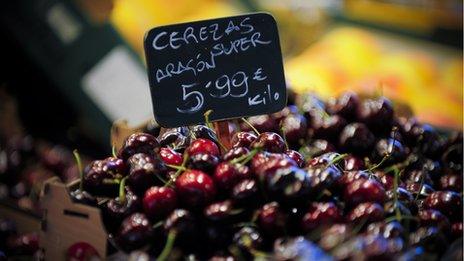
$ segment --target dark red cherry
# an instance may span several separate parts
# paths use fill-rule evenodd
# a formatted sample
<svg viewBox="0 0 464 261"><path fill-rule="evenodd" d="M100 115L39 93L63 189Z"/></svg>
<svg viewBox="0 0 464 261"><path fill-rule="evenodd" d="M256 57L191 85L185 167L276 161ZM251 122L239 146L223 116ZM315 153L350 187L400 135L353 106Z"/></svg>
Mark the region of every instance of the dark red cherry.
<svg viewBox="0 0 464 261"><path fill-rule="evenodd" d="M170 129L161 135L159 142L162 147L170 147L177 151L182 151L188 147L190 142L190 140L186 133L185 134L182 130L176 129Z"/></svg>
<svg viewBox="0 0 464 261"><path fill-rule="evenodd" d="M374 222L377 222L383 220L384 216L384 211L382 206L376 203L368 202L366 203L362 203L358 205L349 212L347 216L347 221L355 223L364 222L367 224Z"/></svg>
<svg viewBox="0 0 464 261"><path fill-rule="evenodd" d="M461 220L460 222L456 222L451 225L451 235L454 237L452 238L457 238L462 237L463 233L463 223Z"/></svg>
<svg viewBox="0 0 464 261"><path fill-rule="evenodd" d="M218 146L213 142L211 140L199 138L191 142L190 146L187 149L187 153L191 156L193 156L197 154L209 154L218 157L220 156L220 154Z"/></svg>
<svg viewBox="0 0 464 261"><path fill-rule="evenodd" d="M258 137L251 145L252 148L258 148L268 152L275 153L282 153L286 150L286 146L284 141L281 136L276 133L270 132L263 132L265 133L261 133Z"/></svg>
<svg viewBox="0 0 464 261"><path fill-rule="evenodd" d="M347 186L356 180L361 179L367 179L370 177L369 176L368 172L364 171L345 171L341 176L336 182L336 188L341 191L344 191Z"/></svg>
<svg viewBox="0 0 464 261"><path fill-rule="evenodd" d="M241 178L236 168L232 163L226 162L222 162L217 165L215 170L214 172L213 179L219 190L229 191Z"/></svg>
<svg viewBox="0 0 464 261"><path fill-rule="evenodd" d="M327 112L331 114L336 114L340 115L345 118L350 119L354 119L360 103L360 100L357 94L353 92L346 92L339 97L337 98L332 98L328 100L327 107Z"/></svg>
<svg viewBox="0 0 464 261"><path fill-rule="evenodd" d="M264 233L268 235L275 236L281 235L284 233L286 224L286 216L284 211L282 210L277 202L272 202L263 206L259 211L257 222L259 226Z"/></svg>
<svg viewBox="0 0 464 261"><path fill-rule="evenodd" d="M224 154L223 159L225 161L229 161L240 157L248 154L250 150L245 147L234 147L232 148Z"/></svg>
<svg viewBox="0 0 464 261"><path fill-rule="evenodd" d="M173 211L177 206L177 196L175 190L169 187L163 187L153 186L146 191L143 198L143 209L145 214L152 220L157 220L161 219L165 217Z"/></svg>
<svg viewBox="0 0 464 261"><path fill-rule="evenodd" d="M418 194L419 194L419 198L423 199L424 198L428 196L431 193L435 191L431 186L425 183L421 184L422 183L406 183L406 190L410 192L415 196Z"/></svg>
<svg viewBox="0 0 464 261"><path fill-rule="evenodd" d="M363 160L360 158L353 155L348 155L348 156L344 158L344 164L343 164L345 172L346 171L353 171L365 169L365 165Z"/></svg>
<svg viewBox="0 0 464 261"><path fill-rule="evenodd" d="M400 222L394 221L386 223L383 220L382 222L378 222L374 223L368 225L366 231L369 234L378 235L382 236L387 239L400 237L404 234L404 229Z"/></svg>
<svg viewBox="0 0 464 261"><path fill-rule="evenodd" d="M308 233L319 227L323 225L327 225L341 221L342 217L342 212L334 203L330 202L316 202L311 204L308 210L304 215L301 221L301 227L305 233Z"/></svg>
<svg viewBox="0 0 464 261"><path fill-rule="evenodd" d="M385 201L386 197L385 189L383 187L380 183L372 179L358 179L348 184L344 191L344 198L347 203L351 205L357 205L364 202L374 202L382 204Z"/></svg>
<svg viewBox="0 0 464 261"><path fill-rule="evenodd" d="M322 230L319 242L319 244L324 250L328 251L338 246L342 243L344 242L352 236L352 230L350 225L348 224L339 224L335 223L337 224L333 224L326 228L323 227Z"/></svg>
<svg viewBox="0 0 464 261"><path fill-rule="evenodd" d="M36 232L32 232L30 233L15 235L14 235L8 238L6 244L8 249L11 253L13 255L19 255L32 256L35 252L39 250L39 236Z"/></svg>
<svg viewBox="0 0 464 261"><path fill-rule="evenodd" d="M325 106L324 102L313 94L309 93L303 95L299 95L297 99L297 104L300 109L304 112L304 116L307 118L309 126L310 124L311 126L314 119L315 118L320 117L320 116L325 110Z"/></svg>
<svg viewBox="0 0 464 261"><path fill-rule="evenodd" d="M105 205L103 209L103 218L105 226L108 230L112 232L116 230L124 219L128 216L136 212L139 212L142 208L141 199L136 195L127 187L125 189L126 191L123 200L119 197L112 199L108 200Z"/></svg>
<svg viewBox="0 0 464 261"><path fill-rule="evenodd" d="M122 159L126 160L133 155L139 153L143 153L151 155L158 153L160 145L155 137L149 134L143 133L134 133L127 138L124 143L119 152L118 157L122 158Z"/></svg>
<svg viewBox="0 0 464 261"><path fill-rule="evenodd" d="M422 182L431 186L435 185L429 174L428 173L428 172L421 170L413 170L408 172L402 177L407 183L420 183Z"/></svg>
<svg viewBox="0 0 464 261"><path fill-rule="evenodd" d="M407 154L406 150L400 141L395 139L389 138L387 139L380 139L376 144L374 148L373 156L372 158L378 162L384 161L382 166L387 166L396 163L404 161L406 158Z"/></svg>
<svg viewBox="0 0 464 261"><path fill-rule="evenodd" d="M166 173L167 169L163 162L159 159L152 156L148 154L139 153L131 156L128 160L129 170L129 174L127 182L130 187L132 188L135 194L142 196L148 188L157 184L161 183L159 178L156 176L164 177Z"/></svg>
<svg viewBox="0 0 464 261"><path fill-rule="evenodd" d="M178 196L185 207L190 208L195 208L199 206L203 206L209 203L213 200L216 193L216 188L214 183L212 179L208 175L201 171L197 170L187 170L179 176L175 182Z"/></svg>
<svg viewBox="0 0 464 261"><path fill-rule="evenodd" d="M231 197L235 204L241 206L253 206L257 205L260 201L259 186L255 180L251 179L244 179L237 183L232 189L231 193Z"/></svg>
<svg viewBox="0 0 464 261"><path fill-rule="evenodd" d="M292 159L297 163L298 167L303 168L305 165L305 160L303 156L303 155L298 152L294 150L286 150L285 153L288 156Z"/></svg>
<svg viewBox="0 0 464 261"><path fill-rule="evenodd" d="M268 175L272 175L278 168L282 168L286 167L297 166L297 163L291 158L284 154L262 152L256 154L251 161L251 169L258 177L263 178Z"/></svg>
<svg viewBox="0 0 464 261"><path fill-rule="evenodd" d="M441 191L442 190L446 190L453 191L460 193L463 191L463 182L462 175L458 174L448 174L441 177L439 182Z"/></svg>
<svg viewBox="0 0 464 261"><path fill-rule="evenodd" d="M328 152L326 153L321 155L317 157L315 157L309 160L307 164L309 168L310 167L324 167L333 164L333 162L336 158L340 156L340 154L335 152Z"/></svg>
<svg viewBox="0 0 464 261"><path fill-rule="evenodd" d="M375 131L381 132L390 131L392 123L394 114L393 107L392 103L384 97L381 97L377 99L368 99L364 101L358 109L357 116L358 120L368 125L371 129Z"/></svg>
<svg viewBox="0 0 464 261"><path fill-rule="evenodd" d="M219 162L219 158L211 154L199 153L196 154L192 156L191 156L188 163L188 167L192 169L195 169L200 170L206 173L211 174L215 171L214 170Z"/></svg>
<svg viewBox="0 0 464 261"><path fill-rule="evenodd" d="M162 161L166 164L179 166L182 164L183 158L181 153L177 152L170 148L164 147L160 149L159 155Z"/></svg>
<svg viewBox="0 0 464 261"><path fill-rule="evenodd" d="M387 190L393 189L394 185L394 174L392 173L386 173L382 171L378 170L373 173L373 177L382 184L383 187ZM399 187L404 186L404 183L400 180L398 180L399 184L398 185Z"/></svg>
<svg viewBox="0 0 464 261"><path fill-rule="evenodd" d="M135 213L125 218L119 230L116 235L115 240L118 247L126 252L129 252L133 250L138 249L148 244L152 235L152 226L150 222L146 216L142 213Z"/></svg>
<svg viewBox="0 0 464 261"><path fill-rule="evenodd" d="M238 132L233 135L231 139L232 147L236 148L237 147L242 147L249 148L252 143L257 139L257 136L254 134L250 132L241 131L243 132Z"/></svg>
<svg viewBox="0 0 464 261"><path fill-rule="evenodd" d="M103 171L104 171L116 176L116 175L125 176L127 175L127 169L126 165L122 159L113 157L109 157L104 160Z"/></svg>
<svg viewBox="0 0 464 261"><path fill-rule="evenodd" d="M84 170L83 187L85 191L87 191L93 195L98 196L113 196L117 195L118 188L118 184L112 184L104 182L107 180L112 180L116 177L114 175L108 172L104 171L105 161L101 160L96 160L87 165Z"/></svg>
<svg viewBox="0 0 464 261"><path fill-rule="evenodd" d="M262 132L273 132L278 131L278 122L270 115L257 115L259 116L254 116L250 117L247 119L249 123L261 133ZM247 123L243 122L242 122L240 126L243 131L252 131L252 129Z"/></svg>
<svg viewBox="0 0 464 261"><path fill-rule="evenodd" d="M310 144L303 147L302 147L300 151L302 151L307 155L311 156L312 157L317 157L324 154L331 152L335 152L336 149L335 149L334 145L326 140L320 139L314 139Z"/></svg>
<svg viewBox="0 0 464 261"><path fill-rule="evenodd" d="M291 114L283 119L281 123L281 127L283 132L283 134L290 146L295 147L299 145L301 141L305 139L307 131L307 122L306 118L299 114Z"/></svg>
<svg viewBox="0 0 464 261"><path fill-rule="evenodd" d="M93 246L86 242L79 242L72 244L68 249L66 253L66 260L71 261L86 261L96 259L96 260L100 259L100 256L97 251Z"/></svg>
<svg viewBox="0 0 464 261"><path fill-rule="evenodd" d="M424 210L419 210L418 215L419 221L421 226L435 226L437 227L443 231L448 231L450 228L450 224L448 218L439 211L438 210L430 209L422 209Z"/></svg>
<svg viewBox="0 0 464 261"><path fill-rule="evenodd" d="M414 145L417 141L419 134L419 130L421 126L416 118L413 117L411 118L400 117L397 119L397 123L399 127L399 129L406 143L410 145Z"/></svg>
<svg viewBox="0 0 464 261"><path fill-rule="evenodd" d="M409 244L415 246L422 246L424 250L428 252L433 253L441 254L447 249L448 241L444 235L437 227L431 226L427 226L425 227L421 227L414 232L409 234Z"/></svg>
<svg viewBox="0 0 464 261"><path fill-rule="evenodd" d="M360 155L367 154L373 146L375 141L375 137L367 127L367 126L361 123L351 123L346 126L343 130L340 135L339 142L339 146L345 151Z"/></svg>
<svg viewBox="0 0 464 261"><path fill-rule="evenodd" d="M236 217L240 214L240 211L234 211L232 201L228 200L217 202L216 202L209 205L204 208L203 214L207 220L217 223L227 223L232 221Z"/></svg>
<svg viewBox="0 0 464 261"><path fill-rule="evenodd" d="M292 205L306 202L309 195L314 193L317 181L316 175L310 175L305 171L296 167L289 167L287 168L280 168L275 171L273 175L268 175L265 180L266 188L270 197L273 199L286 204Z"/></svg>
<svg viewBox="0 0 464 261"><path fill-rule="evenodd" d="M396 194L393 189L389 190L386 192L387 200L391 201L395 200L395 196L396 197L398 201L402 203L407 207L409 208L411 212L415 214L417 211L417 207L415 204L413 194L403 188L399 187L398 186Z"/></svg>
<svg viewBox="0 0 464 261"><path fill-rule="evenodd" d="M321 117L315 119L312 124L312 129L310 129L310 134L312 134L312 137L320 139L336 140L340 133L347 124L346 120L341 117L342 116L335 115L331 116Z"/></svg>
<svg viewBox="0 0 464 261"><path fill-rule="evenodd" d="M435 191L430 194L424 201L424 207L438 210L441 212L451 220L456 221L462 220L463 213L462 203L462 199L461 195L455 192L449 191Z"/></svg>
<svg viewBox="0 0 464 261"><path fill-rule="evenodd" d="M191 130L191 132L196 139L201 138L210 140L217 144L218 143L218 139L216 133L210 128L204 125L195 125Z"/></svg>
<svg viewBox="0 0 464 261"><path fill-rule="evenodd" d="M184 246L188 245L192 246L193 245L198 245L191 243L198 239L198 232L199 230L196 218L192 213L187 210L183 209L176 209L165 219L164 226L164 230L167 232L172 231L176 231L177 235L176 238L176 242Z"/></svg>

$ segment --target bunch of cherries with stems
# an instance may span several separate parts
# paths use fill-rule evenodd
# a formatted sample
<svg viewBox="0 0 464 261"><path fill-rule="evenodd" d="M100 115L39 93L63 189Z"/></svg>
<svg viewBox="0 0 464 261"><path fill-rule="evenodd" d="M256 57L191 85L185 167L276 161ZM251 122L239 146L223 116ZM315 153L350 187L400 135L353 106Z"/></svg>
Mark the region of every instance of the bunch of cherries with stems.
<svg viewBox="0 0 464 261"><path fill-rule="evenodd" d="M404 118L396 116L391 102L384 97L362 99L354 93L349 92L325 102L312 95L299 95L283 110L274 114L251 117L234 126L242 128L233 132L230 149L225 149L210 126L207 112L205 125L169 129L158 138L146 133L135 133L128 137L120 150L104 160L93 161L83 171L79 189L71 192L73 201L101 208L109 239L119 249L127 253L142 254L164 260L186 257L202 260L236 260L260 258L316 260L368 260L378 258L385 260L430 258L435 259L457 253L452 243L462 236L462 132L456 132L445 137L430 125L420 123L414 118ZM81 253L90 247L82 247Z"/></svg>

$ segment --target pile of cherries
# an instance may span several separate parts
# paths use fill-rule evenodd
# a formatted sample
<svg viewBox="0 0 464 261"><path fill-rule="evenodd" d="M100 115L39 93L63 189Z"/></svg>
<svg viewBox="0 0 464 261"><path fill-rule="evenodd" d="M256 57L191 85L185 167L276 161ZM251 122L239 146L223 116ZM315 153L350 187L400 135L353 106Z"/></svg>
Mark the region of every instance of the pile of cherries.
<svg viewBox="0 0 464 261"><path fill-rule="evenodd" d="M251 117L237 125L231 138L232 148L225 149L213 130L205 125L169 129L157 138L147 133L137 133L129 136L120 150L111 157L94 161L84 169L81 188L71 192L72 198L77 202L100 207L110 241L116 248L136 257L144 256L161 260L242 260L255 258L285 260L405 260L451 258L462 254L462 132L455 132L445 136L430 125L420 123L414 118L403 118L396 116L391 102L383 97L362 99L353 93L346 93L325 103L312 95L298 96L287 108L275 114Z"/></svg>
<svg viewBox="0 0 464 261"><path fill-rule="evenodd" d="M28 260L28 257L33 257L34 260L39 260L41 257L41 253L39 250L39 245L38 234L34 232L30 233L19 233L16 224L13 220L2 218L0 218L0 261L13 260L20 260L24 259Z"/></svg>
<svg viewBox="0 0 464 261"><path fill-rule="evenodd" d="M0 137L0 200L4 200L16 203L19 208L29 210L40 214L40 207L38 203L40 192L44 181L54 176L58 177L64 182L68 183L79 178L79 173L73 157L72 151L61 145L54 145L42 140L27 136Z"/></svg>

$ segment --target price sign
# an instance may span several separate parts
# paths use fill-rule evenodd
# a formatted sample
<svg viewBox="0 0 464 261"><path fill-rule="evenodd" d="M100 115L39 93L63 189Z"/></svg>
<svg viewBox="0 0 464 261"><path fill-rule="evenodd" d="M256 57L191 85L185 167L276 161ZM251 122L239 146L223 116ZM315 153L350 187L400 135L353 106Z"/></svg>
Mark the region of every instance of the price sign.
<svg viewBox="0 0 464 261"><path fill-rule="evenodd" d="M272 113L283 109L286 104L287 97L281 52L276 21L271 15L263 12L245 15L164 26L153 28L145 35L144 44L148 70L148 74L155 118L162 127L175 127L196 124L204 121L204 111L213 110L210 120L218 120Z"/></svg>

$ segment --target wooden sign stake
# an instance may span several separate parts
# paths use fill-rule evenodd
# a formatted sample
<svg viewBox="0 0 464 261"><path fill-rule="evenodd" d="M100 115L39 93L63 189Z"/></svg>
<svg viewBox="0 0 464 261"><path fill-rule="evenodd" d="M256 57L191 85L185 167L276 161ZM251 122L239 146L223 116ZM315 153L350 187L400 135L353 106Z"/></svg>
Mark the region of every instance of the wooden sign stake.
<svg viewBox="0 0 464 261"><path fill-rule="evenodd" d="M227 121L215 121L217 122L213 122L213 126L216 133L218 137L219 141L224 147L221 146L221 150L223 154L224 153L231 148L229 125Z"/></svg>

